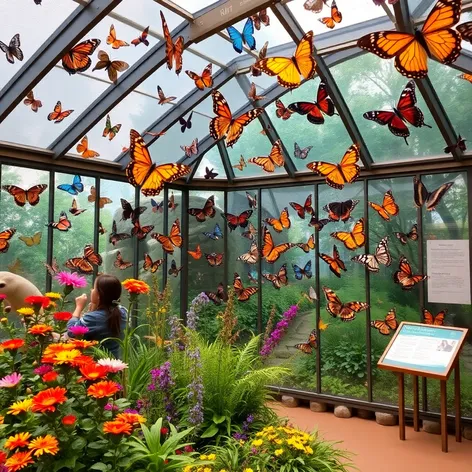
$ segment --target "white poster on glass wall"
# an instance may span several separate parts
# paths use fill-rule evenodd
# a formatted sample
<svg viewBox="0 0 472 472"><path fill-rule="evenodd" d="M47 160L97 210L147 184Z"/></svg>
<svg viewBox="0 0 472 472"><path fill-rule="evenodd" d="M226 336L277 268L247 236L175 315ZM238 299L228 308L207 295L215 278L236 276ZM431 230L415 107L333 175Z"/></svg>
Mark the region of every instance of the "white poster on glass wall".
<svg viewBox="0 0 472 472"><path fill-rule="evenodd" d="M471 297L469 255L469 240L427 240L427 248L428 302L433 303L471 304Z"/></svg>

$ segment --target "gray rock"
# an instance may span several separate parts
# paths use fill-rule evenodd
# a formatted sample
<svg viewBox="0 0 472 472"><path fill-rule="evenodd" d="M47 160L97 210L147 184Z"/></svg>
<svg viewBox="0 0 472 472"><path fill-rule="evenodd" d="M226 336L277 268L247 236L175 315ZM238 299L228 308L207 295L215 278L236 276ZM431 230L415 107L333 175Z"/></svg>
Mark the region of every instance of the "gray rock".
<svg viewBox="0 0 472 472"><path fill-rule="evenodd" d="M297 398L290 396L283 395L281 401L283 405L290 408L294 408L299 406L299 401Z"/></svg>
<svg viewBox="0 0 472 472"><path fill-rule="evenodd" d="M310 401L310 410L314 412L326 412L327 410L327 404L322 402L320 402Z"/></svg>
<svg viewBox="0 0 472 472"><path fill-rule="evenodd" d="M432 434L437 434L437 435L441 434L441 426L439 422L431 421L427 420L423 420L423 424L422 429L426 432Z"/></svg>
<svg viewBox="0 0 472 472"><path fill-rule="evenodd" d="M472 426L464 426L462 434L465 439L470 440L472 441Z"/></svg>
<svg viewBox="0 0 472 472"><path fill-rule="evenodd" d="M352 408L343 405L339 405L335 407L334 411L334 415L339 418L350 418L352 415Z"/></svg>
<svg viewBox="0 0 472 472"><path fill-rule="evenodd" d="M398 424L398 417L395 415L388 413L379 412L375 412L376 422L381 425L386 426L394 426Z"/></svg>
<svg viewBox="0 0 472 472"><path fill-rule="evenodd" d="M369 420L374 418L374 412L370 410L358 409L357 412L357 416L360 418Z"/></svg>

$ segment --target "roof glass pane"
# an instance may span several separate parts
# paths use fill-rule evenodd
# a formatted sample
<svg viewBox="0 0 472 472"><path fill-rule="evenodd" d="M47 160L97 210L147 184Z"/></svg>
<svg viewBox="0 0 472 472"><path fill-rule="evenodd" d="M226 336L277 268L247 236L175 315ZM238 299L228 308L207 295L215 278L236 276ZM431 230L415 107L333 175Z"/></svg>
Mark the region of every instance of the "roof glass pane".
<svg viewBox="0 0 472 472"><path fill-rule="evenodd" d="M226 179L226 174L223 165L221 157L217 146L215 145L203 156L195 174L195 178L199 178L204 179L207 174L207 169L212 172L216 172L218 175L214 177L215 180Z"/></svg>
<svg viewBox="0 0 472 472"><path fill-rule="evenodd" d="M408 146L403 138L393 135L386 126L381 125L363 118L363 114L369 111L380 110L391 110L395 107L404 88L408 84L408 79L399 74L394 67L393 61L381 59L372 54L365 54L359 57L345 62L331 68L332 73L366 142L374 161L384 161L429 156L442 154L445 143L426 105L420 92L416 89L417 105L424 114L424 122L433 128L416 128L409 126L410 135L407 139Z"/></svg>
<svg viewBox="0 0 472 472"><path fill-rule="evenodd" d="M191 46L191 48L203 54L206 54L219 61L223 64L227 64L233 59L240 56L234 49L230 40L216 34L198 43Z"/></svg>
<svg viewBox="0 0 472 472"><path fill-rule="evenodd" d="M179 0L178 3L181 7L192 13L195 13L207 7L216 3L215 0Z"/></svg>
<svg viewBox="0 0 472 472"><path fill-rule="evenodd" d="M223 95L230 104L231 102L231 109L235 111L240 108L248 102L248 98L243 91L239 85L236 79L234 78L218 89ZM258 92L262 92L260 89Z"/></svg>
<svg viewBox="0 0 472 472"><path fill-rule="evenodd" d="M18 33L20 36L21 49L24 56L23 63L17 60L12 64L6 61L3 52L0 62L0 89L16 74L24 63L28 61L31 57L43 44L48 38L71 13L77 8L83 8L70 0L45 0L41 5L37 5L31 0L17 0L14 2L1 2L0 7L0 16L2 23L0 40L8 45L13 36Z"/></svg>
<svg viewBox="0 0 472 472"><path fill-rule="evenodd" d="M325 115L325 122L321 125L315 125L309 122L304 115L292 114L288 120L284 120L276 116L277 108L275 102L268 106L266 110L269 115L276 130L288 151L291 153L292 159L298 170L308 172L306 165L316 159L331 162L338 162L352 143L351 139L340 117L336 115L330 117ZM287 108L289 104L299 101L305 101L312 102L316 101L320 79L306 82L290 94L285 95L280 99ZM315 148L304 157L303 150L310 146ZM302 151L295 154L295 142Z"/></svg>

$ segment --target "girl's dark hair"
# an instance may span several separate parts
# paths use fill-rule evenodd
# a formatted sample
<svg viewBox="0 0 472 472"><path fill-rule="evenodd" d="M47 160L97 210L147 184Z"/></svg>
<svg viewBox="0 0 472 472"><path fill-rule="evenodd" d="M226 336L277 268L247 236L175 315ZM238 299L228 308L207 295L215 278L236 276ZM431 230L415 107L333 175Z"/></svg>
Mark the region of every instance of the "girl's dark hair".
<svg viewBox="0 0 472 472"><path fill-rule="evenodd" d="M122 290L122 285L118 278L112 275L102 274L96 278L95 286L98 293L100 302L99 303L98 309L105 309L108 313L108 326L112 335L116 337L120 335L121 331L121 319L122 313L118 305L118 302L121 296Z"/></svg>

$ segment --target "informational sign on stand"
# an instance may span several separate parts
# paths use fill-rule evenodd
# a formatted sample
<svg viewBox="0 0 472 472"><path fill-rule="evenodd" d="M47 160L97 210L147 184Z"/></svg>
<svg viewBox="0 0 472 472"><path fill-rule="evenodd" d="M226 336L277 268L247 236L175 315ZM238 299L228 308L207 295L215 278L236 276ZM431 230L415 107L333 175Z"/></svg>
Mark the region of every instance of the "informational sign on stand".
<svg viewBox="0 0 472 472"><path fill-rule="evenodd" d="M471 304L471 297L469 255L469 240L427 240L427 247L428 303Z"/></svg>

